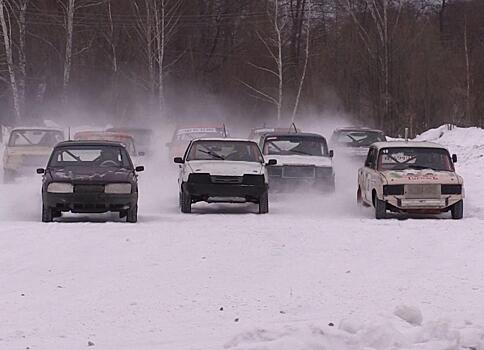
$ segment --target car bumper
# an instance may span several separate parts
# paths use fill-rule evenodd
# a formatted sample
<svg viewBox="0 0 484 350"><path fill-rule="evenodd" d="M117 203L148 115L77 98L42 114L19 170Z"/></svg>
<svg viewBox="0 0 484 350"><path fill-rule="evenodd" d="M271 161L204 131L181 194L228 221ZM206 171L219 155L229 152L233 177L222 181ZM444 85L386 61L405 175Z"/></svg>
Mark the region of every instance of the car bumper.
<svg viewBox="0 0 484 350"><path fill-rule="evenodd" d="M269 181L271 190L283 192L293 191L294 189L301 188L313 189L329 191L333 191L335 188L335 182L334 177L320 178L287 178L275 176L269 176Z"/></svg>
<svg viewBox="0 0 484 350"><path fill-rule="evenodd" d="M259 185L237 184L217 184L209 183L211 184L189 183L189 182L182 185L184 191L190 194L193 200L210 201L215 198L220 199L212 201L224 201L223 198L228 199L225 201L231 201L235 198L242 199L246 201L256 201L262 194L268 190L268 184Z"/></svg>
<svg viewBox="0 0 484 350"><path fill-rule="evenodd" d="M129 209L137 204L138 197L138 193L126 194L112 194L98 193L94 194L86 193L69 193L65 194L53 193L43 193L43 202L45 206L61 211L70 211L74 213L102 213L111 211L114 212L120 212Z"/></svg>
<svg viewBox="0 0 484 350"><path fill-rule="evenodd" d="M439 211L443 212L449 210L452 206L464 198L460 195L449 195L447 196L442 196L439 198L415 198L409 199L402 196L386 196L385 201L392 207L400 211L430 210Z"/></svg>

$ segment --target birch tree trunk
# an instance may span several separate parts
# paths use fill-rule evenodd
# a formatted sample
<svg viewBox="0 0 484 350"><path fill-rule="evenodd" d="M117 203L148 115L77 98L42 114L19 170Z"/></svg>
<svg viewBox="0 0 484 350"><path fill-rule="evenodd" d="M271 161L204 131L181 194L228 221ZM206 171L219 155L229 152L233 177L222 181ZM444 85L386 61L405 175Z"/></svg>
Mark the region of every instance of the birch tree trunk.
<svg viewBox="0 0 484 350"><path fill-rule="evenodd" d="M27 72L26 67L27 63L26 52L26 13L28 6L29 0L20 0L19 5L19 50L18 54L19 60L19 67L18 84L19 106L20 112L22 116L25 114L26 94L26 86Z"/></svg>
<svg viewBox="0 0 484 350"><path fill-rule="evenodd" d="M75 0L68 0L66 12L66 32L65 53L64 62L63 85L63 95L62 99L65 106L68 101L68 89L70 81L72 62L73 33L74 27L75 4Z"/></svg>
<svg viewBox="0 0 484 350"><path fill-rule="evenodd" d="M15 112L15 122L19 124L22 118L22 113L20 105L19 92L16 74L14 64L11 39L10 33L11 33L5 14L6 9L4 0L0 0L0 19L4 44L7 63L10 81L10 87L12 92L14 112Z"/></svg>
<svg viewBox="0 0 484 350"><path fill-rule="evenodd" d="M467 16L465 16L464 21L464 46L465 58L466 82L465 113L466 121L471 125L472 121L471 110L471 79L470 62L469 51L467 27Z"/></svg>

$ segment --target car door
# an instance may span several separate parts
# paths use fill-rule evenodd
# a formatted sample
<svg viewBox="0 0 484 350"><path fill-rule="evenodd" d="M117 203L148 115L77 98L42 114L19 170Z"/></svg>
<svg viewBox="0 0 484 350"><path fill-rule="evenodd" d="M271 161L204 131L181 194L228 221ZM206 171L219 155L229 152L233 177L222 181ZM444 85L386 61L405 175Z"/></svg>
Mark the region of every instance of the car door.
<svg viewBox="0 0 484 350"><path fill-rule="evenodd" d="M374 180L374 174L376 167L377 149L374 147L370 147L367 158L365 162L365 165L362 170L361 178L362 194L366 202L371 203L372 199L372 192Z"/></svg>

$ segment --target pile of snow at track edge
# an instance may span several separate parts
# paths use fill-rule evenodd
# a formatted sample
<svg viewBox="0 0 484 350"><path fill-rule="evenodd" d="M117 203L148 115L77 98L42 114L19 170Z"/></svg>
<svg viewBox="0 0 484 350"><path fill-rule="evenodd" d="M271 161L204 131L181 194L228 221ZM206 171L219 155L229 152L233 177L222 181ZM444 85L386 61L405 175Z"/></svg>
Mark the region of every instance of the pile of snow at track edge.
<svg viewBox="0 0 484 350"><path fill-rule="evenodd" d="M455 324L445 320L424 322L421 312L418 308L404 305L396 306L393 315L382 316L380 321L371 323L367 322L363 323L353 320L343 320L338 324L329 323L324 325L314 324L302 326L298 325L290 325L277 330L270 330L262 328L252 329L240 334L225 344L225 349L234 350L357 350L462 350L467 349L480 350L484 349L484 327L475 325L468 321L461 324Z"/></svg>

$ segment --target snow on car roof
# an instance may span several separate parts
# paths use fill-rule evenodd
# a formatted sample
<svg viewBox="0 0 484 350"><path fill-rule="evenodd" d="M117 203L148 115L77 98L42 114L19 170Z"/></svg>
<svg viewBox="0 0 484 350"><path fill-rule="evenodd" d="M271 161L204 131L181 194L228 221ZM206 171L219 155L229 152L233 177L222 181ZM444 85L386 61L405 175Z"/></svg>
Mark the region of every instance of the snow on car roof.
<svg viewBox="0 0 484 350"><path fill-rule="evenodd" d="M59 128L45 127L16 127L11 129L11 132L16 131L32 130L39 131L57 131L64 132L64 130Z"/></svg>
<svg viewBox="0 0 484 350"><path fill-rule="evenodd" d="M424 148L432 148L445 149L447 148L437 143L422 141L390 141L386 142L377 142L372 145L378 148L378 149L387 148L413 148L417 147Z"/></svg>
<svg viewBox="0 0 484 350"><path fill-rule="evenodd" d="M55 146L58 147L81 146L120 146L125 147L119 142L103 140L70 140L68 141L64 141L60 142Z"/></svg>

